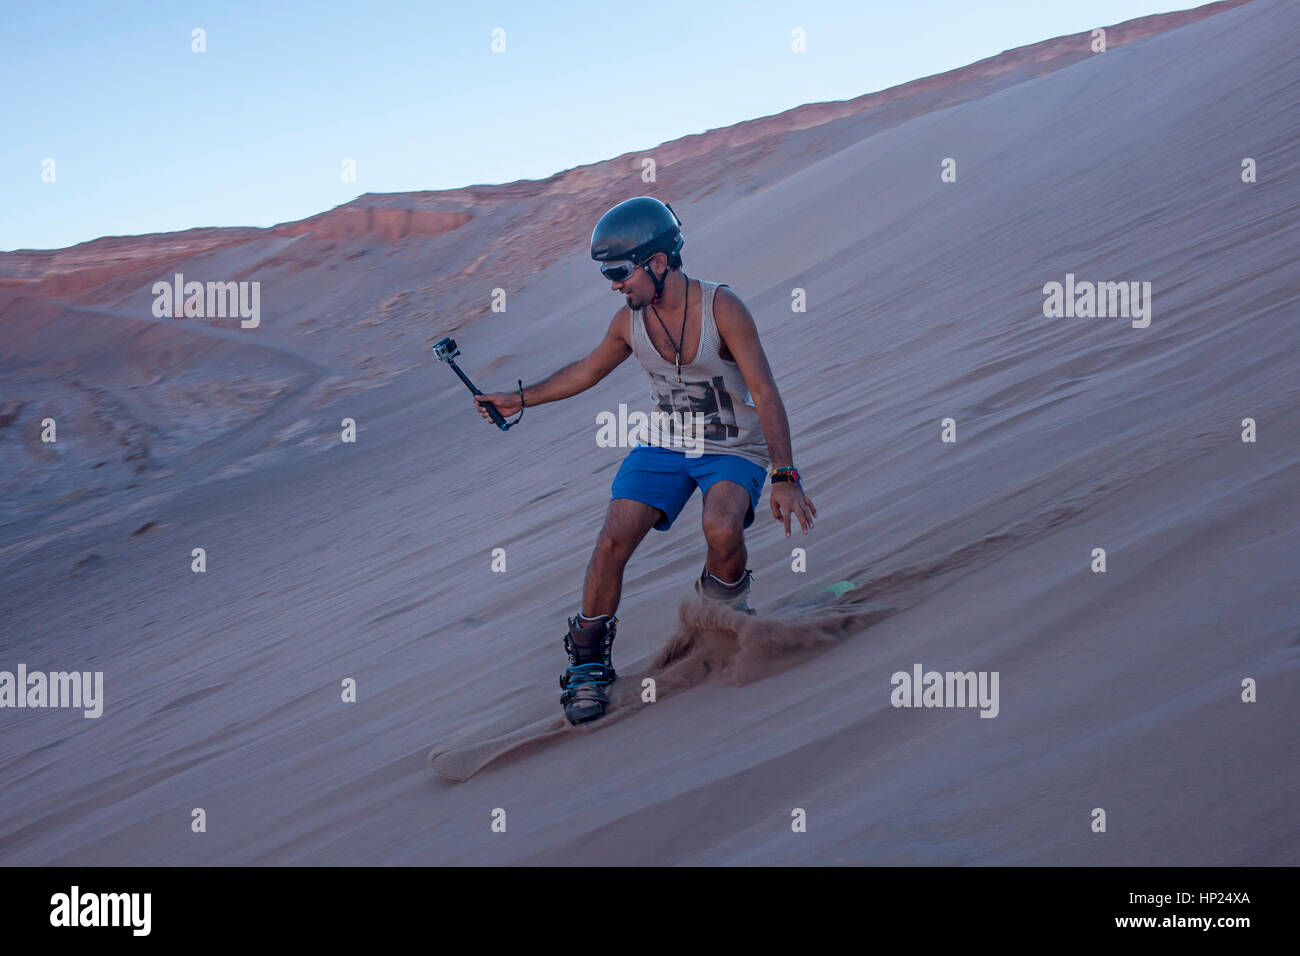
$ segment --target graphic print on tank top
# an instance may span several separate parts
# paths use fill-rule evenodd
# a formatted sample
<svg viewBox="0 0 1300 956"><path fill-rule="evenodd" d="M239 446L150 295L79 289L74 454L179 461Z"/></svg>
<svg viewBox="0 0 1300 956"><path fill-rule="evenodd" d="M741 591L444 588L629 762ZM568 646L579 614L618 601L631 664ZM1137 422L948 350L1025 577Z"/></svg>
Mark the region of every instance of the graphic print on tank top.
<svg viewBox="0 0 1300 956"><path fill-rule="evenodd" d="M695 421L694 414L703 414L703 438L709 441L720 442L737 439L740 431L735 414L733 400L722 376L715 376L711 381L691 381L684 378L680 384L676 382L654 381L652 385L652 397L658 409L666 414L675 435L680 419L689 425Z"/></svg>

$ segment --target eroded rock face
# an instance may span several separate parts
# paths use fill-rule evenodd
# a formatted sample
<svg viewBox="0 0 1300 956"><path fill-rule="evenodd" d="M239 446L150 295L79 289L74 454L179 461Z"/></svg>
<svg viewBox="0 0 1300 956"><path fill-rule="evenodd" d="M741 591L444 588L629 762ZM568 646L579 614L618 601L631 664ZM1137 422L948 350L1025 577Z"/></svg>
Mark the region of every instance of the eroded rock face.
<svg viewBox="0 0 1300 956"><path fill-rule="evenodd" d="M374 208L345 206L309 219L274 227L274 234L295 236L309 234L321 239L342 239L362 237L375 237L394 243L411 235L435 235L456 229L471 221L473 216L466 212L441 212L430 210L407 208Z"/></svg>

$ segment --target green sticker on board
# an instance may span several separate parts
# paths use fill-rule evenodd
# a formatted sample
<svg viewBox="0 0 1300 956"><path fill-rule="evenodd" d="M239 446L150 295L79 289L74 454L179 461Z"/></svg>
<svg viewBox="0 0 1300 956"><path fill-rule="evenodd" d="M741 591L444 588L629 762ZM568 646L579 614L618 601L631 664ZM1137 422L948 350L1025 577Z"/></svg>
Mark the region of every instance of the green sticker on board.
<svg viewBox="0 0 1300 956"><path fill-rule="evenodd" d="M821 591L830 591L836 599L840 598L844 593L857 587L850 581L844 580L822 588Z"/></svg>

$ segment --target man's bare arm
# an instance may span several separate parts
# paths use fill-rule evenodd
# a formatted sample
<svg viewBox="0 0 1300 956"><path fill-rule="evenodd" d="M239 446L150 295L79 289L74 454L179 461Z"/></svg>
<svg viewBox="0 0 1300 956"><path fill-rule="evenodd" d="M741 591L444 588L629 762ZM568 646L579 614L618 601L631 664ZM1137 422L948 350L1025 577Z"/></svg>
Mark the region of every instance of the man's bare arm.
<svg viewBox="0 0 1300 956"><path fill-rule="evenodd" d="M628 323L627 308L621 308L612 321L604 338L588 356L565 367L538 383L524 387L524 403L529 406L562 400L594 386L633 353L624 328Z"/></svg>
<svg viewBox="0 0 1300 956"><path fill-rule="evenodd" d="M754 401L773 468L793 465L788 418L765 355L751 314L735 294L725 287L719 287L714 302L714 314L719 333L739 368ZM795 483L784 482L771 484L770 503L773 517L783 524L786 538L790 536L792 520L797 519L805 535L811 530L818 510L805 494L801 482Z"/></svg>
<svg viewBox="0 0 1300 956"><path fill-rule="evenodd" d="M727 286L718 287L714 302L714 316L719 332L742 374L755 405L773 468L793 465L790 432L787 414L761 343L752 315L744 304Z"/></svg>
<svg viewBox="0 0 1300 956"><path fill-rule="evenodd" d="M568 398L593 386L631 354L629 313L625 306L616 315L602 341L590 355L561 369L539 383L523 387L523 405L542 404ZM487 393L473 397L474 405L484 420L490 417L486 405L494 405L500 414L507 416L522 412L519 390L507 392Z"/></svg>

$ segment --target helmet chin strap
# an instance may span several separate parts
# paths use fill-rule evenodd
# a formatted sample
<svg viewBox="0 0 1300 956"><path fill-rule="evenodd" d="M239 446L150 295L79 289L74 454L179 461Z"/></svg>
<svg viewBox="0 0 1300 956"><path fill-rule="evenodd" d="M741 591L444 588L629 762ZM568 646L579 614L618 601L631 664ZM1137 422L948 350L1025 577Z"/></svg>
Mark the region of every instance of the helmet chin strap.
<svg viewBox="0 0 1300 956"><path fill-rule="evenodd" d="M647 262L642 266L650 275L655 285L656 293L651 303L657 304L660 300L664 290L666 278L668 270L665 270L664 277L656 276Z"/></svg>

